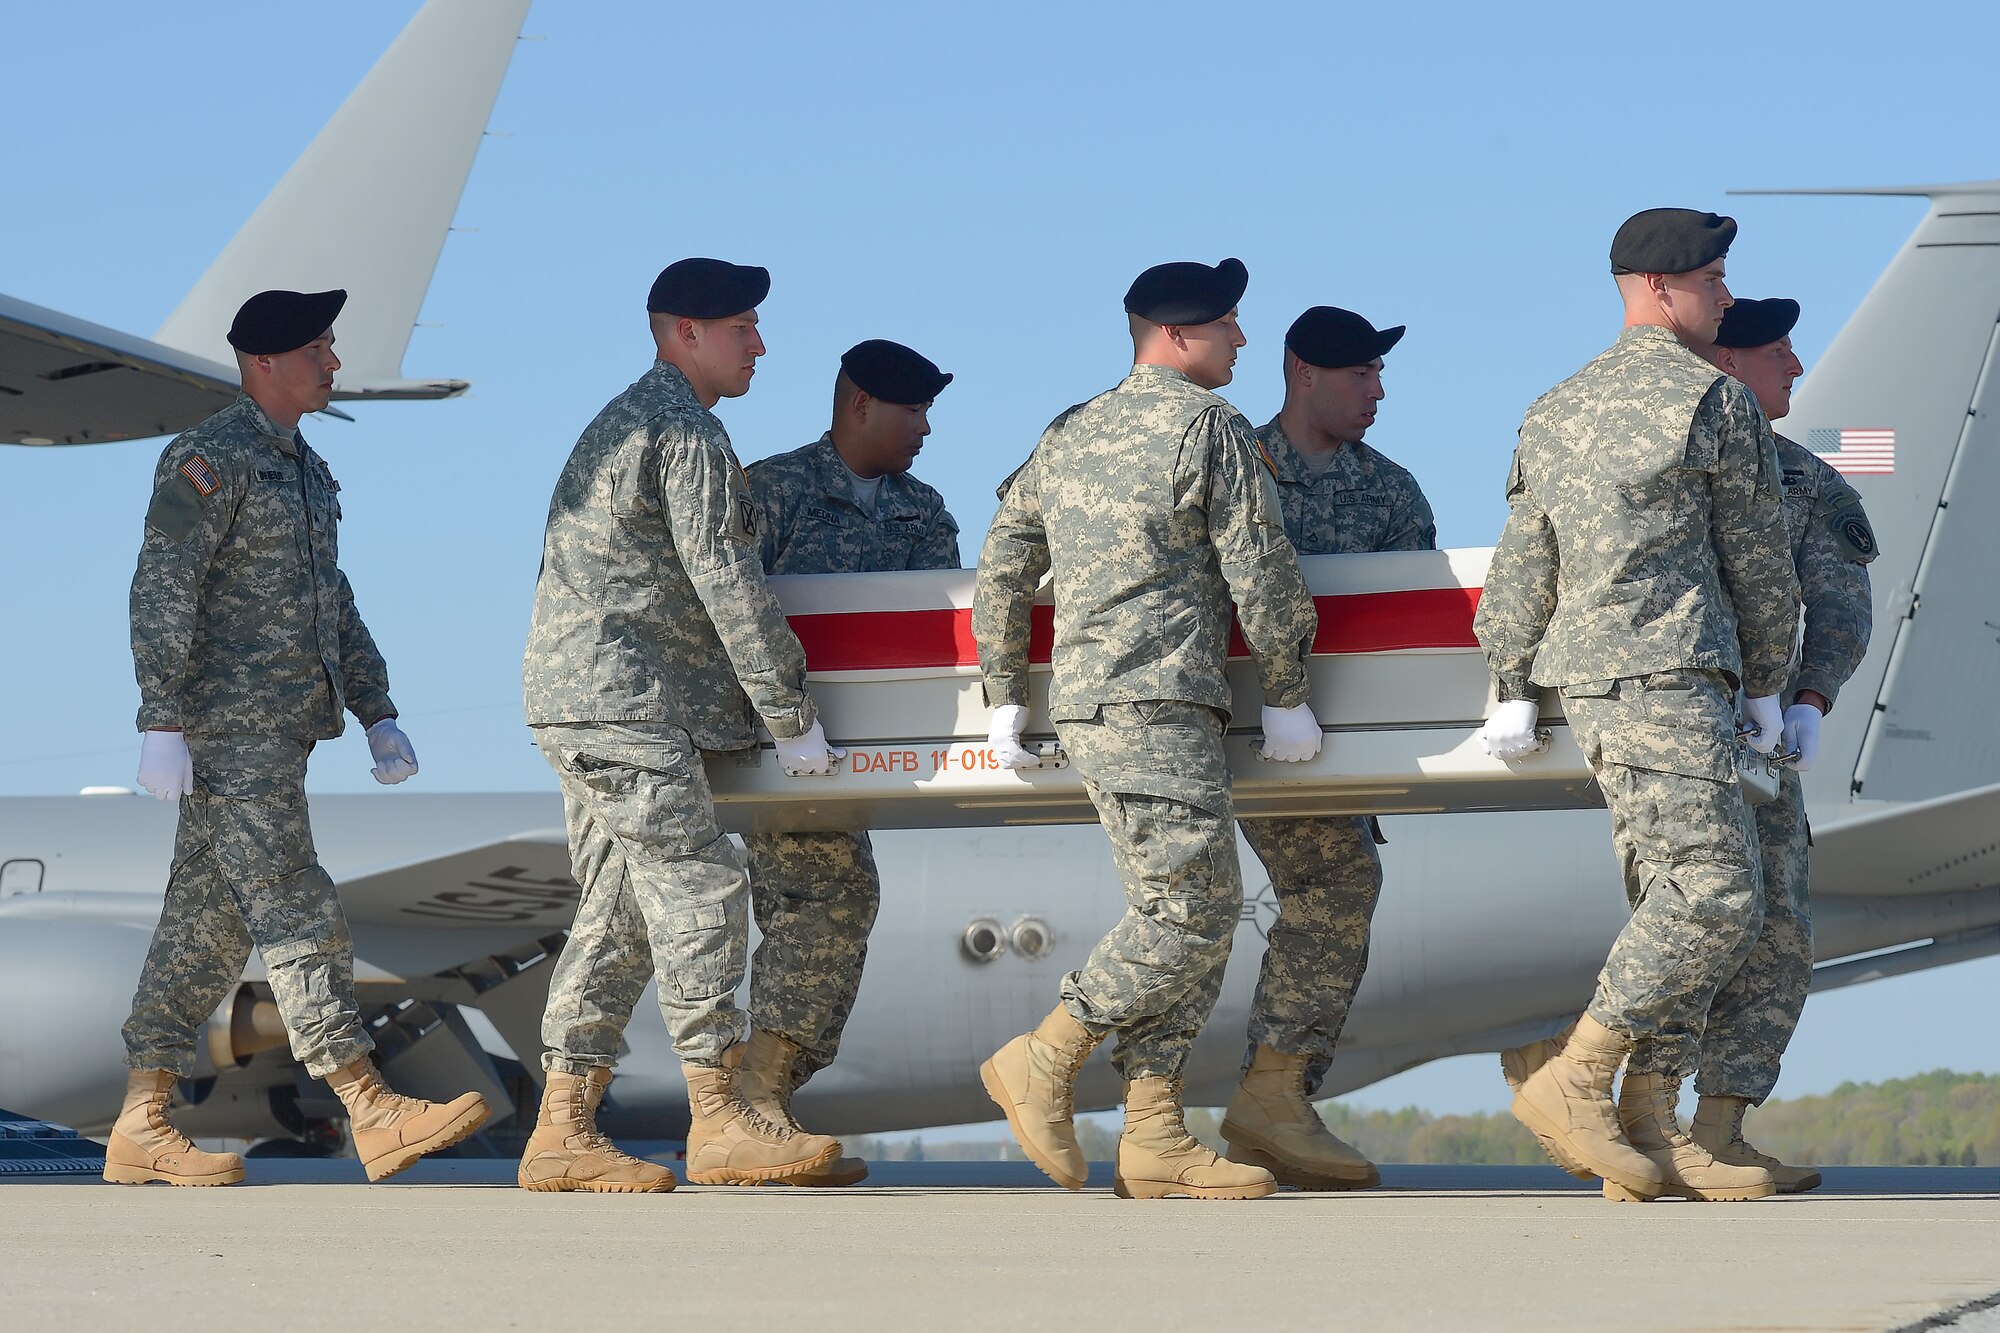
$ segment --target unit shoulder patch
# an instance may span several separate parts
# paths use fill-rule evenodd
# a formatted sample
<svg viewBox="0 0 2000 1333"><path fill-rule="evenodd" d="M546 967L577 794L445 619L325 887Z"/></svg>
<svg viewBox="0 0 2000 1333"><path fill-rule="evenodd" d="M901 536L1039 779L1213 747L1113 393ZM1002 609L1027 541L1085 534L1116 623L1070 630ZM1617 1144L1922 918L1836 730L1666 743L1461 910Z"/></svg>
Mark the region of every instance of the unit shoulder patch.
<svg viewBox="0 0 2000 1333"><path fill-rule="evenodd" d="M148 507L145 520L147 528L173 544L186 539L201 524L204 514L203 498L191 490L192 480L185 486L170 473L155 489Z"/></svg>
<svg viewBox="0 0 2000 1333"><path fill-rule="evenodd" d="M1874 560L1880 551L1866 515L1859 507L1843 509L1828 520L1828 527L1840 549L1855 563L1866 565Z"/></svg>

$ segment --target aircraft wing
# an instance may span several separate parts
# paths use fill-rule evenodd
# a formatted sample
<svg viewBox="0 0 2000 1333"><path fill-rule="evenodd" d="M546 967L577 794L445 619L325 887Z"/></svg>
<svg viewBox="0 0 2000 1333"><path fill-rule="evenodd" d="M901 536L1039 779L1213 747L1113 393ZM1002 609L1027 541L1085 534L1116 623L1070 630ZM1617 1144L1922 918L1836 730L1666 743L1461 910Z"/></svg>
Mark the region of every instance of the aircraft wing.
<svg viewBox="0 0 2000 1333"><path fill-rule="evenodd" d="M196 355L0 295L0 442L36 445L96 443L177 433L225 406L238 392L237 370Z"/></svg>
<svg viewBox="0 0 2000 1333"><path fill-rule="evenodd" d="M574 915L580 890L571 878L566 833L561 828L526 832L341 878L340 895L356 942L357 961L377 980L422 978L486 956L512 953L566 930Z"/></svg>
<svg viewBox="0 0 2000 1333"><path fill-rule="evenodd" d="M102 443L175 434L203 420L236 398L240 383L236 367L6 296L0 296L0 443L35 445ZM467 388L465 381L396 379L335 388L334 400L433 399L455 396Z"/></svg>
<svg viewBox="0 0 2000 1333"><path fill-rule="evenodd" d="M1815 896L1856 897L1915 897L1991 889L2000 883L2000 783L1919 803L1896 805L1815 831L1811 862L1811 891Z"/></svg>

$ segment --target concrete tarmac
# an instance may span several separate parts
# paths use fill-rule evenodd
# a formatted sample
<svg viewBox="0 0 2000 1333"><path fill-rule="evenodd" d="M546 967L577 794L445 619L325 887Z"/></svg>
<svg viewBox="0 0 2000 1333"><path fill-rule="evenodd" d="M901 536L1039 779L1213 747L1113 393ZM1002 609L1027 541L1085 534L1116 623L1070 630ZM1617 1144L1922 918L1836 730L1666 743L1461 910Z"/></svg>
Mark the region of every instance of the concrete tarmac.
<svg viewBox="0 0 2000 1333"><path fill-rule="evenodd" d="M1101 1167L1086 1191L1069 1196L1023 1163L878 1163L867 1186L843 1191L690 1188L655 1196L534 1195L511 1187L512 1162L433 1160L381 1185L365 1185L354 1162L253 1161L247 1184L224 1189L116 1188L89 1180L0 1179L0 1327L43 1330L282 1330L638 1328L955 1329L1329 1327L1356 1329L1887 1330L2000 1328L2000 1169L1828 1168L1823 1191L1743 1205L1611 1204L1552 1168L1384 1167L1384 1189L1344 1195L1285 1194L1249 1203L1119 1201Z"/></svg>

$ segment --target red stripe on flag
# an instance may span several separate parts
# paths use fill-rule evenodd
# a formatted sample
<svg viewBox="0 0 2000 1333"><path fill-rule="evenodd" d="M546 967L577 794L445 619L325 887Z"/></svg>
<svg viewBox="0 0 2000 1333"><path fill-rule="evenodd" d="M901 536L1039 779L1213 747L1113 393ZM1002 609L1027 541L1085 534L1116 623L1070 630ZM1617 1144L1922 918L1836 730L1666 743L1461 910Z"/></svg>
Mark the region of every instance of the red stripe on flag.
<svg viewBox="0 0 2000 1333"><path fill-rule="evenodd" d="M809 669L821 672L955 667L978 664L969 609L800 614L789 619L805 650ZM1316 597L1319 625L1312 652L1323 655L1433 648L1473 648L1472 618L1481 593L1476 589L1453 587ZM1032 609L1029 652L1033 663L1048 663L1053 639L1053 609L1044 605ZM1230 656L1248 656L1241 634L1232 626Z"/></svg>

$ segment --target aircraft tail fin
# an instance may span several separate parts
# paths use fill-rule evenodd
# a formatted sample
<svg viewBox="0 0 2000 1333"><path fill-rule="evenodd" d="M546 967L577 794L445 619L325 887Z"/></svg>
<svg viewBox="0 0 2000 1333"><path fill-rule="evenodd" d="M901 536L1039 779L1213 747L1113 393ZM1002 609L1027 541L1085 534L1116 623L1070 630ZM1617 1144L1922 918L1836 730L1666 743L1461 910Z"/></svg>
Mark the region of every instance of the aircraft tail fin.
<svg viewBox="0 0 2000 1333"><path fill-rule="evenodd" d="M1862 494L1881 552L1871 567L1876 607L1870 650L1825 725L1822 760L1805 781L1811 800L1921 800L2000 781L2000 719L1988 698L2000 671L2000 319L2000 180L1956 185L1778 193L1903 194L1930 198L1928 213L1802 385L1782 432L1830 460Z"/></svg>
<svg viewBox="0 0 2000 1333"><path fill-rule="evenodd" d="M464 381L406 379L400 369L403 356L529 5L529 0L428 0L156 333L156 342L229 365L234 361L224 337L236 309L247 296L270 287L310 290L344 286L351 294L339 322L340 373L334 397L441 397L464 391Z"/></svg>

